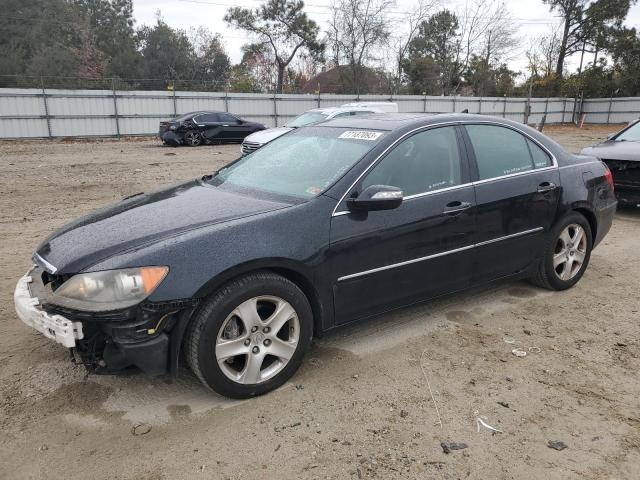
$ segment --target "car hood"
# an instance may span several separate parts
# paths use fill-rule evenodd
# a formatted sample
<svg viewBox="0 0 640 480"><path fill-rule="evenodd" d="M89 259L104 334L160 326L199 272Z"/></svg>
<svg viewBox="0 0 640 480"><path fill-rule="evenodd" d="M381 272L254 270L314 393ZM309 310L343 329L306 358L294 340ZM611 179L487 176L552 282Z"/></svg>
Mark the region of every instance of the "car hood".
<svg viewBox="0 0 640 480"><path fill-rule="evenodd" d="M278 127L276 128L272 128L253 133L245 138L245 142L254 142L262 145L269 142L274 139L287 133L293 130L293 128L287 127Z"/></svg>
<svg viewBox="0 0 640 480"><path fill-rule="evenodd" d="M607 140L605 142L583 149L581 153L587 155L595 156L601 159L610 159L623 160L640 161L640 142L634 141L619 141Z"/></svg>
<svg viewBox="0 0 640 480"><path fill-rule="evenodd" d="M35 252L56 269L58 273L76 273L118 253L142 247L158 240L177 235L186 231L286 207L288 204L227 191L199 180L195 180L153 193L137 195L73 221L55 232L41 243Z"/></svg>

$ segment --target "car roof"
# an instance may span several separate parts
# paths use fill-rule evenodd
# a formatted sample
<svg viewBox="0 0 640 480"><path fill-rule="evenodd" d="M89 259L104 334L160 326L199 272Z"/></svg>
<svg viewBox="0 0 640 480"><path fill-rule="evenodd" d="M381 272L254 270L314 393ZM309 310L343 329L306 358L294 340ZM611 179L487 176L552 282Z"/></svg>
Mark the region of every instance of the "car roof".
<svg viewBox="0 0 640 480"><path fill-rule="evenodd" d="M377 107L359 106L352 106L348 107L343 106L331 107L315 108L306 112L317 112L328 115L346 112L357 111L378 112L383 113L382 110L375 108Z"/></svg>
<svg viewBox="0 0 640 480"><path fill-rule="evenodd" d="M485 115L478 115L462 113L445 113L441 114L423 113L385 113L381 114L375 113L370 115L359 117L341 117L325 121L318 125L324 127L355 128L391 131L413 126L418 127L442 123L469 122L493 122L505 125L515 126L522 130L527 126L504 118Z"/></svg>

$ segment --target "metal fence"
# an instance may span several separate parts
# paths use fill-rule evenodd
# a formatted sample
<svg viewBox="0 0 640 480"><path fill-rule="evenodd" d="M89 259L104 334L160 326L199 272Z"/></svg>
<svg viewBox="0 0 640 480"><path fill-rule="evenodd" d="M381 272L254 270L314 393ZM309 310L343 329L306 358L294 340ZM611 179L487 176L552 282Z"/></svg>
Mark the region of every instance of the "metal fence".
<svg viewBox="0 0 640 480"><path fill-rule="evenodd" d="M261 122L270 127L280 126L301 113L312 108L336 106L355 101L392 101L397 103L401 112L420 112L437 113L460 112L466 109L470 113L493 115L536 125L546 114L546 123L563 123L575 121L584 113L587 123L618 123L627 122L640 116L640 98L589 99L582 102L569 98L500 98L423 96L413 95L392 96L388 95L278 94L181 91L92 90L0 88L0 138L47 138L66 137L150 135L157 133L159 121L190 111L207 110L228 111L248 120Z"/></svg>

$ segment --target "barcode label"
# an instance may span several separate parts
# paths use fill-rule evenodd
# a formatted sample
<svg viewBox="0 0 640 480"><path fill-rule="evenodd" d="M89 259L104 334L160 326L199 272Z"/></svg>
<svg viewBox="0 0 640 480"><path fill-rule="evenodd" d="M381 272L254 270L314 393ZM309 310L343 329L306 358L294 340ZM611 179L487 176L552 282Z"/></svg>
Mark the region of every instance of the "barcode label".
<svg viewBox="0 0 640 480"><path fill-rule="evenodd" d="M344 139L352 139L361 140L374 141L378 139L382 134L381 132L367 131L345 131L337 138Z"/></svg>

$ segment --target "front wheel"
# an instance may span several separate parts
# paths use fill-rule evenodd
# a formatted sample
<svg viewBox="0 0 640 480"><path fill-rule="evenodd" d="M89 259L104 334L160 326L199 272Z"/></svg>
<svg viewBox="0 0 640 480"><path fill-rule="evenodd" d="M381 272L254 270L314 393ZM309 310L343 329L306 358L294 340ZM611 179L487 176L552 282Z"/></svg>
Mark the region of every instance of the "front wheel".
<svg viewBox="0 0 640 480"><path fill-rule="evenodd" d="M592 247L592 233L590 225L584 216L577 212L573 212L562 219L551 230L545 249L544 255L540 262L536 275L531 279L533 283L544 288L555 290L565 290L576 284L582 277L589 263Z"/></svg>
<svg viewBox="0 0 640 480"><path fill-rule="evenodd" d="M246 398L266 393L280 386L294 374L311 342L312 332L312 312L307 298L297 286L285 278L270 272L258 272L232 281L205 301L193 320L186 337L185 352L190 367L203 383L218 393L233 398Z"/></svg>

